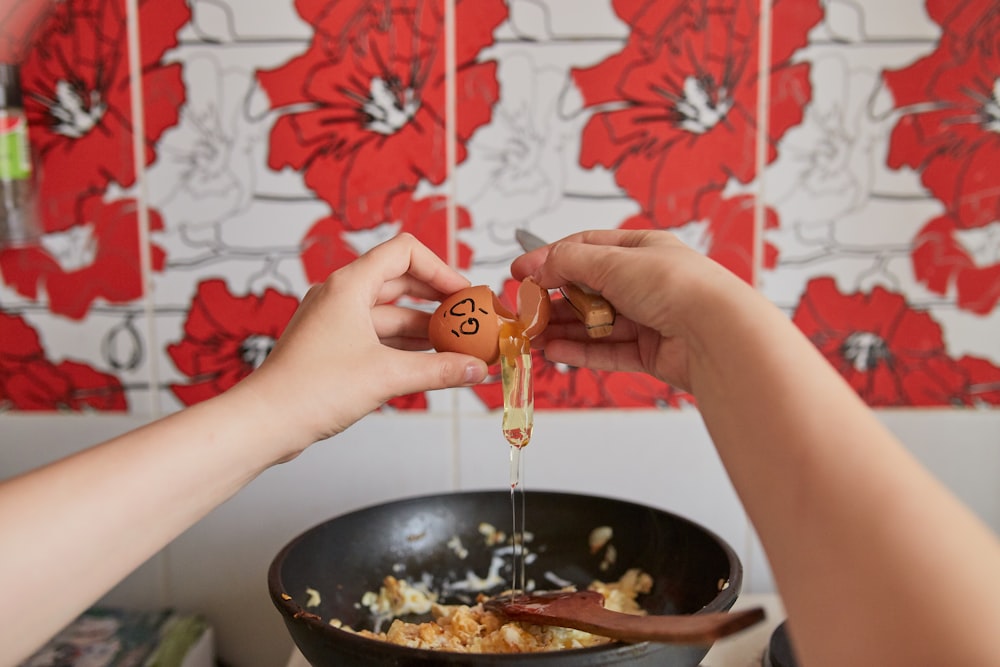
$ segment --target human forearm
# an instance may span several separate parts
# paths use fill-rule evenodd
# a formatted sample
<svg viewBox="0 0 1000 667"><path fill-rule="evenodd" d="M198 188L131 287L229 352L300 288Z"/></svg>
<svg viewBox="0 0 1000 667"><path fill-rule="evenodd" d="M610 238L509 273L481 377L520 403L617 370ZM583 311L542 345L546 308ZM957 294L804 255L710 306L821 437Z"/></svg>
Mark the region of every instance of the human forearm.
<svg viewBox="0 0 1000 667"><path fill-rule="evenodd" d="M0 664L15 664L167 543L248 482L285 450L277 450L265 416L269 413L250 393L232 392L0 485L0 584L5 593L0 602Z"/></svg>
<svg viewBox="0 0 1000 667"><path fill-rule="evenodd" d="M878 664L996 664L1000 649L989 629L1000 614L995 583L984 584L982 573L995 570L1000 561L996 539L910 457L817 351L780 312L752 290L734 284L719 292L708 291L700 300L703 315L691 315L698 347L690 362L691 387L713 439L767 551L806 665ZM955 654L956 645L970 653ZM933 654L945 646L947 655Z"/></svg>

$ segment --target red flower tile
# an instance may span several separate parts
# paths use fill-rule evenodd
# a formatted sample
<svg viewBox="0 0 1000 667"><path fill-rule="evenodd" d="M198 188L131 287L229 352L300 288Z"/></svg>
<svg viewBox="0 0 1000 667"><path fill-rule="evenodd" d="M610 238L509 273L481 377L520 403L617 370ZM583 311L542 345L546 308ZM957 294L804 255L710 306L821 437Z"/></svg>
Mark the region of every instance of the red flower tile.
<svg viewBox="0 0 1000 667"><path fill-rule="evenodd" d="M420 393L410 394L390 399L387 401L387 405L397 410L404 411L426 411L428 404L426 393Z"/></svg>
<svg viewBox="0 0 1000 667"><path fill-rule="evenodd" d="M943 28L942 44L953 51L957 57L973 56L975 51L983 50L989 51L997 47L998 30L1000 30L1000 7L992 0L926 0L925 5L928 16Z"/></svg>
<svg viewBox="0 0 1000 667"><path fill-rule="evenodd" d="M390 208L388 224L397 226L396 233L405 232L413 234L441 258L448 257L447 197L434 196L414 201L407 193L394 198ZM315 224L307 233L303 241L302 260L307 279L312 283L324 281L328 275L357 258L357 253L344 238L345 230L343 221L336 216L327 216ZM469 267L471 259L471 251L465 244L459 243L458 248L457 268ZM467 211L461 207L457 207L456 228L463 229L471 227L471 221Z"/></svg>
<svg viewBox="0 0 1000 667"><path fill-rule="evenodd" d="M39 191L41 226L47 231L62 231L81 221L80 199L103 192L112 181L127 188L136 181L132 147L134 128L131 107L131 87L128 58L125 7L123 0L66 0L58 4L42 27L22 69L26 113L30 123L31 141L39 160ZM143 87L163 103L151 105L145 121L146 165L156 160L155 143L164 130L176 124L185 95L179 64L164 65L159 62L166 49L176 44L176 31L190 19L190 9L184 0L144 0L139 3L140 22L146 29L140 55Z"/></svg>
<svg viewBox="0 0 1000 667"><path fill-rule="evenodd" d="M947 406L962 402L967 395L969 384L967 374L961 365L947 354L940 325L928 314L909 308L903 296L876 286L870 293L841 294L832 278L818 278L810 281L792 319L865 401L871 406Z"/></svg>
<svg viewBox="0 0 1000 667"><path fill-rule="evenodd" d="M755 2L720 2L620 0L614 5L620 16L635 25L623 50L591 68L573 70L573 77L583 96L585 105L596 110L583 132L580 164L587 168L602 166L614 171L617 182L660 227L684 224L698 216L701 197L721 190L731 178L747 184L755 177L756 108L759 79L758 9ZM775 33L770 75L772 89L797 89L803 93L770 110L767 161L776 159L776 143L788 128L802 121L803 107L809 100L808 64L792 64L788 59L795 49L805 44L807 31L823 16L818 3L776 3L775 20L782 20L782 30Z"/></svg>
<svg viewBox="0 0 1000 667"><path fill-rule="evenodd" d="M648 408L679 407L685 404L694 404L693 397L645 374L637 373L598 371L555 364L546 360L541 352L532 352L532 377L534 389L534 408L539 409L598 408ZM475 386L473 390L488 409L500 409L504 406L498 367L491 370L491 380Z"/></svg>
<svg viewBox="0 0 1000 667"><path fill-rule="evenodd" d="M318 283L324 281L331 273L353 261L359 256L344 239L344 229L342 220L335 216L327 216L315 223L306 234L302 244L301 260L306 277L310 283Z"/></svg>
<svg viewBox="0 0 1000 667"><path fill-rule="evenodd" d="M961 228L953 217L945 215L930 221L918 234L914 241L912 260L915 275L926 287L937 294L946 295L954 288L956 302L959 307L974 313L986 315L991 312L1000 300L1000 261L979 265L972 253L960 241L957 233Z"/></svg>
<svg viewBox="0 0 1000 667"><path fill-rule="evenodd" d="M718 192L707 195L701 208L703 219L706 224L703 244L707 255L750 284L755 283L753 254L755 250L754 198L748 194L724 199ZM659 227L650 217L644 214L639 214L625 221L620 227L624 229L649 229ZM777 265L778 252L776 246L764 242L761 268L773 268ZM765 208L763 228L769 229L778 228L777 215L773 209Z"/></svg>
<svg viewBox="0 0 1000 667"><path fill-rule="evenodd" d="M97 195L80 201L81 222L64 231L47 235L40 245L0 250L0 272L5 283L27 298L37 300L45 296L50 311L74 319L84 319L94 301L102 300L118 304L133 302L144 294L140 263L140 246L136 201L122 200L106 203ZM152 245L152 271L163 270L165 253L158 246ZM150 229L162 230L162 222L156 211L150 211Z"/></svg>
<svg viewBox="0 0 1000 667"><path fill-rule="evenodd" d="M274 169L291 168L304 171L306 185L328 203L349 229L369 228L391 218L390 204L397 194L411 192L421 180L440 185L447 175L444 156L445 130L445 58L442 0L421 2L360 3L299 2L297 6L302 16L317 23L317 33L309 50L278 69L257 73L274 109L292 106L275 124L271 134L269 165ZM466 29L457 44L456 85L460 112L456 118L457 162L465 160L465 143L476 128L489 121L493 104L499 94L493 62L477 62L478 52L492 41L492 30L506 17L506 8L499 0L457 3L456 18ZM340 23L346 15L354 20Z"/></svg>
<svg viewBox="0 0 1000 667"><path fill-rule="evenodd" d="M401 232L409 232L418 238L442 259L448 259L447 197L435 196L419 199L413 199L408 196L401 196L394 199L389 219L399 223ZM472 250L465 244L460 241L457 245L458 256L454 258L454 266L459 269L471 266ZM470 229L472 225L470 215L464 207L456 206L456 230Z"/></svg>
<svg viewBox="0 0 1000 667"><path fill-rule="evenodd" d="M221 279L210 279L199 284L184 327L185 336L182 340L167 347L167 352L179 371L191 379L188 384L173 384L170 388L183 404L192 405L221 393L238 383L262 363L287 325L299 303L298 298L268 288L263 295L234 296Z"/></svg>
<svg viewBox="0 0 1000 667"><path fill-rule="evenodd" d="M892 131L888 165L893 168L909 167L920 171L923 184L945 205L960 227L978 227L1000 219L1000 175L994 166L1000 155L1000 101L995 91L1000 76L1000 14L990 1L955 3L956 13L947 13L942 4L935 4L935 16L944 23L945 32L933 53L902 69L886 71L883 76L903 116Z"/></svg>
<svg viewBox="0 0 1000 667"><path fill-rule="evenodd" d="M958 363L965 372L968 379L965 392L961 399L962 404L973 406L986 405L996 406L1000 405L1000 367L984 359L967 356L959 359Z"/></svg>
<svg viewBox="0 0 1000 667"><path fill-rule="evenodd" d="M68 360L56 363L47 359L36 331L19 316L0 312L0 412L10 409L27 411L74 410L124 411L127 407L123 387L116 376L100 372L82 363Z"/></svg>

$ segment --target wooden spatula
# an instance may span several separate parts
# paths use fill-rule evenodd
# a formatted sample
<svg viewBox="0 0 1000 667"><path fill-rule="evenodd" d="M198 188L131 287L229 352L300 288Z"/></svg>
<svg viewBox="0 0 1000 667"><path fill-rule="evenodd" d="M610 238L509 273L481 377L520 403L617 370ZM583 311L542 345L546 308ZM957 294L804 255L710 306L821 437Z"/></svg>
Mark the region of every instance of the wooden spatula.
<svg viewBox="0 0 1000 667"><path fill-rule="evenodd" d="M708 644L752 625L764 619L764 609L754 608L733 612L674 615L652 615L642 616L617 612L605 608L603 595L596 591L537 593L496 597L485 602L484 607L511 620L532 622L536 624L571 628L627 642L649 641L667 643Z"/></svg>

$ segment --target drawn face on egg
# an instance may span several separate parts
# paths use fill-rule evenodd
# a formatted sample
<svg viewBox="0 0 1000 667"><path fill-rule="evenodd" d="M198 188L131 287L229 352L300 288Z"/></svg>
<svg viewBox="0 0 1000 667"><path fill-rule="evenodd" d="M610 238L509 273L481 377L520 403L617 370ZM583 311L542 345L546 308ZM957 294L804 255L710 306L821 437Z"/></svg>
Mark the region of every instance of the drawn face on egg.
<svg viewBox="0 0 1000 667"><path fill-rule="evenodd" d="M451 351L475 356L490 364L495 363L499 357L500 330L504 321L512 322L518 320L499 300L489 287L481 285L463 289L443 300L431 318L428 333L431 344L438 352ZM520 288L530 290L531 299L518 298L520 308L529 303L530 313L520 313L526 327L525 332L531 337L541 332L547 324L549 311L548 292L531 281L525 281Z"/></svg>
<svg viewBox="0 0 1000 667"><path fill-rule="evenodd" d="M433 315L429 327L429 339L436 350L458 352L475 356L489 363L494 363L499 355L499 334L502 316L513 317L499 302L488 286L482 285L463 289L443 300Z"/></svg>
<svg viewBox="0 0 1000 667"><path fill-rule="evenodd" d="M460 338L464 336L474 336L478 334L480 327L480 317L492 317L492 313L478 305L473 298L465 298L454 304L447 312L453 328L451 332L455 337Z"/></svg>

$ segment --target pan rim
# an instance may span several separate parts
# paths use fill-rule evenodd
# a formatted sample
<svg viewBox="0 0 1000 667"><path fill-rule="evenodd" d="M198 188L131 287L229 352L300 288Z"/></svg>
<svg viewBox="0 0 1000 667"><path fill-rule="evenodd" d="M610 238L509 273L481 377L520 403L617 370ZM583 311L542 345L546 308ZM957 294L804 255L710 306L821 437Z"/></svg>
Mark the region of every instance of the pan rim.
<svg viewBox="0 0 1000 667"><path fill-rule="evenodd" d="M289 541L276 555L269 566L267 576L269 596L282 615L286 625L297 621L310 631L337 641L362 653L375 646L389 657L411 660L441 660L441 655L472 656L484 662L493 663L511 662L554 655L566 655L613 654L615 658L623 658L631 654L647 653L656 647L650 642L626 643L614 642L603 645L527 654L513 654L493 653L471 654L407 647L369 638L332 626L320 616L304 609L286 592L282 583L281 570L284 561L297 545L331 522L379 509L399 508L407 505L447 498L508 495L508 490L486 489L461 490L418 494L387 501L371 503L328 518L305 529ZM622 507L629 506L638 510L653 510L701 533L720 549L729 565L728 585L720 589L712 599L693 614L724 612L733 606L742 588L743 568L737 553L730 544L715 532L689 518L666 509L629 499L600 494L544 489L532 489L529 496L612 502Z"/></svg>

